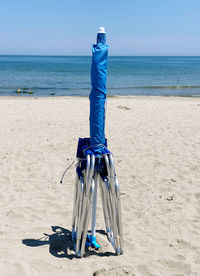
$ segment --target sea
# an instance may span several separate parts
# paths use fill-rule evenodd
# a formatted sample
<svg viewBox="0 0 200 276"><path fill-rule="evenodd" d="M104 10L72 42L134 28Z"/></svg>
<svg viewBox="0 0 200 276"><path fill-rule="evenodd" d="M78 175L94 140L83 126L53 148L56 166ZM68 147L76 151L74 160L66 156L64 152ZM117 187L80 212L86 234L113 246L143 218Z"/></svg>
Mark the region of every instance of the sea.
<svg viewBox="0 0 200 276"><path fill-rule="evenodd" d="M107 87L107 92L108 96L138 96L142 95L149 96L177 96L200 97L200 56L109 56L108 64ZM0 96L14 96L18 97L25 96L29 97L70 96L88 96L91 89L90 76L91 60L91 56L31 56L9 55L0 55Z"/></svg>

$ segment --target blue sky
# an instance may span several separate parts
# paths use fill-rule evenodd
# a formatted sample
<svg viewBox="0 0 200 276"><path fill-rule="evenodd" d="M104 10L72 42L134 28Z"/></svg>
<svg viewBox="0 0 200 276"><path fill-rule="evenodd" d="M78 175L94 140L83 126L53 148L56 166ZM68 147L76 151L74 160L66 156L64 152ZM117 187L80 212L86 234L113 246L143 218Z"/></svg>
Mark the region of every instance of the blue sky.
<svg viewBox="0 0 200 276"><path fill-rule="evenodd" d="M200 55L200 0L106 0L99 1L91 0L5 0L0 0L0 54L34 54L57 55L90 55L91 49L91 44L95 42L96 34L99 26L105 26L107 33L107 41L110 46L110 55Z"/></svg>

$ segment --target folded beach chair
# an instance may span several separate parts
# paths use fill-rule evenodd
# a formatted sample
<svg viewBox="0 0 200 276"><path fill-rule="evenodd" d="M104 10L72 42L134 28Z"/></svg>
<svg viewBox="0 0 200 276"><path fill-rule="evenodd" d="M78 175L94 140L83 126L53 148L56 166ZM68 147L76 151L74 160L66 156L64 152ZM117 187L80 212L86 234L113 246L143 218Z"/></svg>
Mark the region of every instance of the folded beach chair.
<svg viewBox="0 0 200 276"><path fill-rule="evenodd" d="M96 242L96 215L97 191L98 185L100 190L105 226L108 239L111 243L116 254L123 254L123 237L120 200L120 190L118 180L115 171L113 156L107 147L107 141L105 138L105 114L106 92L107 61L108 59L108 47L106 44L106 37L104 28L101 27L97 36L97 44L93 45L93 54L91 72L91 77L92 89L90 95L90 138L79 138L77 150L77 156L78 162L76 170L76 175L73 212L72 227L72 237L75 247L75 251L77 256L83 257L86 248L90 246L97 249L101 246ZM88 233L90 218L92 221L91 230L91 234Z"/></svg>

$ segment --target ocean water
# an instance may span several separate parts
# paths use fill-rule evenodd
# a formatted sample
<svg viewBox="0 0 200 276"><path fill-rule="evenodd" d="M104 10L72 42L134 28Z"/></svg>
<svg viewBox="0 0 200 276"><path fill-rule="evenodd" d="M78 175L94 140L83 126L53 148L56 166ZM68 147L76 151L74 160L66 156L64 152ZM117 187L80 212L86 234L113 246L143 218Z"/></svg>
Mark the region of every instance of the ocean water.
<svg viewBox="0 0 200 276"><path fill-rule="evenodd" d="M0 96L10 95L23 96L49 96L53 95L58 96L88 96L91 90L90 79L91 56L0 56ZM109 59L107 85L108 96L121 95L146 95L183 96L200 96L200 57L140 57L128 56L124 57L110 56ZM19 89L23 90L19 95L15 92ZM28 94L28 92L32 91L34 94Z"/></svg>

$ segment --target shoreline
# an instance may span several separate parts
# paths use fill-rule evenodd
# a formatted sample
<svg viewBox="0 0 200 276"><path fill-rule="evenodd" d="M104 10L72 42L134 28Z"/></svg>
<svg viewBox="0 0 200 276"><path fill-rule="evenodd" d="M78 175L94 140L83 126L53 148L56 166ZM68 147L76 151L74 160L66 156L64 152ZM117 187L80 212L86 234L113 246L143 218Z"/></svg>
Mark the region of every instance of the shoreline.
<svg viewBox="0 0 200 276"><path fill-rule="evenodd" d="M117 95L113 96L107 96L107 99L200 99L200 96L196 95L198 96L173 96L165 95L167 96L161 95L121 95ZM38 99L79 99L89 99L89 96L16 96L18 95L14 96L13 95L11 96L0 96L0 100L3 99L26 99L28 100L33 99L31 100Z"/></svg>

